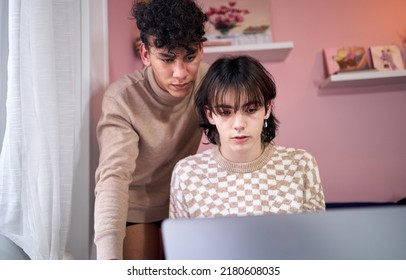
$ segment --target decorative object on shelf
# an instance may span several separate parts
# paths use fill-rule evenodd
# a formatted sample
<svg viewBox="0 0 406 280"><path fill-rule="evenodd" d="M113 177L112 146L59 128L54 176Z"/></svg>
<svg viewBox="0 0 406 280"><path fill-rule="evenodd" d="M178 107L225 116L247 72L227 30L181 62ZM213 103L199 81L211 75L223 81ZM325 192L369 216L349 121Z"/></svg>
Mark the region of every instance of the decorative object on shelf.
<svg viewBox="0 0 406 280"><path fill-rule="evenodd" d="M269 25L262 25L258 26L249 26L243 30L243 34L255 34L264 33L269 27Z"/></svg>
<svg viewBox="0 0 406 280"><path fill-rule="evenodd" d="M324 81L320 83L319 87L324 89L350 87L371 86L387 85L402 84L406 84L406 71L402 59L399 47L395 45L390 45L386 46L371 46L367 53L364 47L358 46L353 46L331 49L324 49L323 52L327 75L328 76Z"/></svg>
<svg viewBox="0 0 406 280"><path fill-rule="evenodd" d="M396 45L388 45L384 46L371 46L369 50L370 50L372 64L374 69L381 71L385 71L402 70L404 69L404 65L401 53L399 47Z"/></svg>
<svg viewBox="0 0 406 280"><path fill-rule="evenodd" d="M364 47L360 46L348 46L346 47L325 49L323 50L326 69L327 75L332 75L340 72L344 72L362 70L370 69L368 55Z"/></svg>
<svg viewBox="0 0 406 280"><path fill-rule="evenodd" d="M400 41L400 46L402 50L403 55L402 55L403 57L404 65L406 65L406 31L405 29L403 33L399 33Z"/></svg>
<svg viewBox="0 0 406 280"><path fill-rule="evenodd" d="M225 0L195 0L200 2L201 7L206 14L209 20L205 27L207 40L205 45L210 46L217 46L226 44L225 41L229 41L233 45L257 44L272 43L270 5L269 0L237 0L233 1Z"/></svg>
<svg viewBox="0 0 406 280"><path fill-rule="evenodd" d="M226 5L222 5L218 8L214 7L210 7L206 14L208 18L210 23L214 26L216 30L220 32L222 36L227 36L230 30L236 27L240 23L244 22L244 15L249 14L249 10L247 9L236 8L236 1L229 1Z"/></svg>

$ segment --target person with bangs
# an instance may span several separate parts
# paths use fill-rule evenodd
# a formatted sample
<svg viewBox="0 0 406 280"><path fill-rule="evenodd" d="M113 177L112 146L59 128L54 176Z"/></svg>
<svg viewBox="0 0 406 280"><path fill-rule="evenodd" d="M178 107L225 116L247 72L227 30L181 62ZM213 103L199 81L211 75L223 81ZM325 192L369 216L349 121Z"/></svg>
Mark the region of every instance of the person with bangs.
<svg viewBox="0 0 406 280"><path fill-rule="evenodd" d="M278 121L274 114L274 102L276 95L276 86L272 75L255 59L249 56L221 57L211 65L195 96L195 105L200 118L200 124L208 140L214 146L201 153L184 158L177 163L172 174L169 217L173 219L182 218L207 218L225 216L242 216L325 211L324 195L317 163L314 157L305 150L278 146L273 143L278 127Z"/></svg>
<svg viewBox="0 0 406 280"><path fill-rule="evenodd" d="M99 161L95 176L95 195L94 224L97 259L164 259L161 235L161 221L168 217L169 209L169 190L172 170L178 160L197 152L202 136L194 106L194 95L201 80L207 71L208 65L202 62L203 55L204 27L207 18L198 5L192 0L139 0L133 2L132 13L140 33L141 42L139 49L141 59L145 67L125 76L111 84L103 96L102 111L97 127L97 136L100 154Z"/></svg>

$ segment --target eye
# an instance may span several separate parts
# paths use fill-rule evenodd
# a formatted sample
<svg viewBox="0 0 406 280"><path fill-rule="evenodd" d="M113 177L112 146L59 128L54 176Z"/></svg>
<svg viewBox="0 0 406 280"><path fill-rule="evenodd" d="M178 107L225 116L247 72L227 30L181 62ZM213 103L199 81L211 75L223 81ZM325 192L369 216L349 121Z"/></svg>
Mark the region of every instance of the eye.
<svg viewBox="0 0 406 280"><path fill-rule="evenodd" d="M163 61L165 63L170 63L174 61L174 58L164 58L160 60Z"/></svg>
<svg viewBox="0 0 406 280"><path fill-rule="evenodd" d="M216 112L217 115L222 116L229 116L231 113L231 111L226 109L217 109Z"/></svg>
<svg viewBox="0 0 406 280"><path fill-rule="evenodd" d="M191 62L195 60L196 56L195 53L194 55L190 55L186 56L184 60L187 62Z"/></svg>
<svg viewBox="0 0 406 280"><path fill-rule="evenodd" d="M257 112L259 108L259 106L257 105L251 105L247 107L246 107L245 111L250 114L253 114Z"/></svg>

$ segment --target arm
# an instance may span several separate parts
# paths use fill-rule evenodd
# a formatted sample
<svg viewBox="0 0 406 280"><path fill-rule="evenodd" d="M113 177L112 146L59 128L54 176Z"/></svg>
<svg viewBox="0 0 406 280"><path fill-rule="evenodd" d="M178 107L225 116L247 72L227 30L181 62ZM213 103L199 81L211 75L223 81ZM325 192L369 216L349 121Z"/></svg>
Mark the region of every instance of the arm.
<svg viewBox="0 0 406 280"><path fill-rule="evenodd" d="M305 165L304 172L304 212L316 212L325 210L325 205L324 194L321 182L318 165L314 157L307 153L305 158L307 161Z"/></svg>
<svg viewBox="0 0 406 280"><path fill-rule="evenodd" d="M185 195L183 190L184 186L181 181L179 177L179 165L176 165L173 171L172 175L170 193L169 218L173 219L186 218L190 218L188 207L184 199L184 195Z"/></svg>
<svg viewBox="0 0 406 280"><path fill-rule="evenodd" d="M98 124L97 131L100 153L99 165L96 171L95 206L94 219L95 217L95 242L97 246L97 259L122 259L123 245L128 208L128 191L135 168L135 162L138 155L138 142L139 138L125 113L127 111L121 106L111 97L105 96L102 106L102 114Z"/></svg>

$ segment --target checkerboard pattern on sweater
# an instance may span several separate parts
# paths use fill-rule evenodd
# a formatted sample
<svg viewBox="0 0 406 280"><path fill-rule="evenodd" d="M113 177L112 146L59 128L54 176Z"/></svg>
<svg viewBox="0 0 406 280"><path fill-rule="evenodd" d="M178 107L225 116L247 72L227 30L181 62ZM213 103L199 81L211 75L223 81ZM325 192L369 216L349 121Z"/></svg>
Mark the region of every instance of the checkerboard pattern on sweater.
<svg viewBox="0 0 406 280"><path fill-rule="evenodd" d="M217 147L181 160L176 166L172 175L170 203L170 218L186 218L230 216L261 215L275 213L291 213L321 211L325 210L324 196L317 164L313 156L304 150L268 145L260 157L253 162L245 163L238 163L230 162L223 157Z"/></svg>

